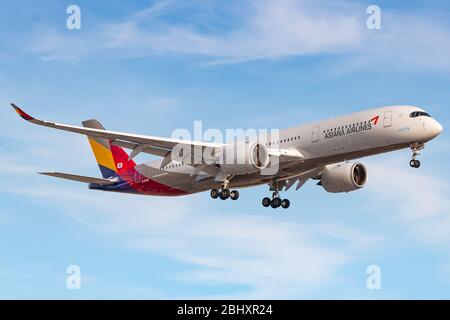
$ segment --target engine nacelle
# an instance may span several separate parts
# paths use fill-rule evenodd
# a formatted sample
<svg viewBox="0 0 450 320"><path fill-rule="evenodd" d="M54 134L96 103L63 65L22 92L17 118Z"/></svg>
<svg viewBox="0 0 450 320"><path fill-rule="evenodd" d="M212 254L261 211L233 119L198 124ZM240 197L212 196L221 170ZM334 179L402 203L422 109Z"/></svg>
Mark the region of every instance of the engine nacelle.
<svg viewBox="0 0 450 320"><path fill-rule="evenodd" d="M229 174L235 174L240 175L253 173L264 169L268 167L270 163L270 155L265 145L258 143L250 144L246 143L231 145L224 150L223 164L220 164L222 171Z"/></svg>
<svg viewBox="0 0 450 320"><path fill-rule="evenodd" d="M327 166L322 174L320 183L326 191L332 193L349 192L354 191L363 187L367 180L367 171L364 165L360 163L343 163L338 165Z"/></svg>

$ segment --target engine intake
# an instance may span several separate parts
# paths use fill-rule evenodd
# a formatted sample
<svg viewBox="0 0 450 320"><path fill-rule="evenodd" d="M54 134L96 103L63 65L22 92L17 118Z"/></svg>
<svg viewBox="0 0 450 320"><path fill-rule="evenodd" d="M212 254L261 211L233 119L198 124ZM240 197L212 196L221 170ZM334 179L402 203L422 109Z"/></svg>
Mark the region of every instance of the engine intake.
<svg viewBox="0 0 450 320"><path fill-rule="evenodd" d="M361 188L366 184L368 175L366 168L363 164L359 163L343 163L338 165L327 166L322 174L321 181L320 183L327 192L334 193L349 192L357 190Z"/></svg>

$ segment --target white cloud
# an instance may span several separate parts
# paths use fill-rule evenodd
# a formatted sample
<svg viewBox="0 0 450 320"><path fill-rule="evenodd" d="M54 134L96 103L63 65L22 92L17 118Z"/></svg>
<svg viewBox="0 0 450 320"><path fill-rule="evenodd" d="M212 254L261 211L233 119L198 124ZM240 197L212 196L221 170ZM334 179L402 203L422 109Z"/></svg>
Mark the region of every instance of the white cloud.
<svg viewBox="0 0 450 320"><path fill-rule="evenodd" d="M338 3L326 2L319 4L315 1L273 0L247 1L234 10L229 10L229 21L233 21L233 25L221 28L211 26L210 20L215 19L211 4L181 3L170 1L160 1L145 9L134 13L117 22L99 25L94 29L76 33L63 33L47 27L42 27L32 35L33 40L32 51L41 55L44 60L67 59L77 59L93 55L129 57L161 56L184 57L200 57L207 60L209 64L242 62L261 59L278 59L291 56L330 54L347 54L343 56L336 56L338 64L345 57L343 66L348 70L352 68L399 68L414 69L449 70L450 32L445 22L429 13L419 14L397 11L391 11L382 7L382 30L369 31L366 27L366 7L353 1L346 1ZM181 19L163 19L172 13L179 14L187 14ZM194 9L198 14L181 11L187 7Z"/></svg>
<svg viewBox="0 0 450 320"><path fill-rule="evenodd" d="M136 21L152 19L161 15L169 8L174 5L174 0L158 0L153 2L153 4L146 8L142 10L136 12L125 18L128 20L132 20Z"/></svg>
<svg viewBox="0 0 450 320"><path fill-rule="evenodd" d="M244 5L245 14L239 11L238 16L242 15L237 25L228 30L205 32L198 29L195 25L201 25L202 21L193 21L189 24L167 23L158 18L171 9L171 5L176 9L176 5L169 1L158 2L150 7L127 17L122 21L103 25L97 30L77 36L63 34L50 29L42 29L33 50L41 54L45 60L64 58L71 59L104 50L117 50L129 56L168 55L198 55L226 61L241 61L280 58L285 56L337 52L346 51L360 42L362 30L359 26L363 21L356 16L347 14L345 10L331 11L321 7L313 10L307 0L301 2L292 0L276 1L264 0L266 1L250 1ZM202 10L202 6L197 6L197 10Z"/></svg>
<svg viewBox="0 0 450 320"><path fill-rule="evenodd" d="M365 39L359 48L356 58L352 63L356 66L361 65L376 68L397 68L413 70L429 70L436 71L443 70L450 71L450 60L447 58L450 53L450 30L446 22L443 22L431 15L410 14L398 12L394 12L383 11L382 29L379 31L367 31Z"/></svg>
<svg viewBox="0 0 450 320"><path fill-rule="evenodd" d="M393 160L378 162L374 162L370 164L370 179L368 188L377 195L378 203L386 203L392 205L390 212L380 212L380 215L388 215L395 220L400 225L408 230L411 236L432 245L446 249L450 240L450 200L448 197L450 190L449 182L441 176L433 176L422 171L425 169L414 170L409 167L406 160L393 158Z"/></svg>
<svg viewBox="0 0 450 320"><path fill-rule="evenodd" d="M159 26L156 30L141 27L135 20L112 24L104 27L104 34L109 48L133 48L136 54L144 55L165 54L202 55L221 59L240 60L269 59L292 55L338 52L358 43L361 37L361 30L358 26L358 19L340 12L328 12L322 9L314 10L297 1L251 1L249 16L233 29L220 33L209 33L201 32L188 25L167 25Z"/></svg>

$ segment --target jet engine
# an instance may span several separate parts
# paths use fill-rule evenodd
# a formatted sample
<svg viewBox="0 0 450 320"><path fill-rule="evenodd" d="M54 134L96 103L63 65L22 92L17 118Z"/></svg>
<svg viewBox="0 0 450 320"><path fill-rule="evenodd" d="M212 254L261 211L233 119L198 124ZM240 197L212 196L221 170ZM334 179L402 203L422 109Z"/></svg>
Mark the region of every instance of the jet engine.
<svg viewBox="0 0 450 320"><path fill-rule="evenodd" d="M363 164L359 163L342 163L340 164L327 166L322 174L321 179L319 183L327 192L334 193L349 192L357 190L363 187L367 180L367 172L366 168Z"/></svg>
<svg viewBox="0 0 450 320"><path fill-rule="evenodd" d="M220 166L223 172L229 174L237 174L237 175L253 173L267 168L270 164L270 155L268 150L265 145L258 143L248 144L250 143L241 143L226 147L222 161L224 162Z"/></svg>

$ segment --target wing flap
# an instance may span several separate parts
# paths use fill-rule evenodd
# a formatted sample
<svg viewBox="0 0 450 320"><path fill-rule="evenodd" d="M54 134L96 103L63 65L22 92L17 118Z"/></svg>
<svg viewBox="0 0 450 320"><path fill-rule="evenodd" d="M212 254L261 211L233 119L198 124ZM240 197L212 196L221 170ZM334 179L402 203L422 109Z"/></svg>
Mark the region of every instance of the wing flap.
<svg viewBox="0 0 450 320"><path fill-rule="evenodd" d="M323 171L325 167L323 166L319 166L319 167L297 174L287 177L280 181L280 182L284 188L285 186L285 191L289 190L293 185L297 182L296 190L300 189L309 179L313 179L319 176Z"/></svg>

